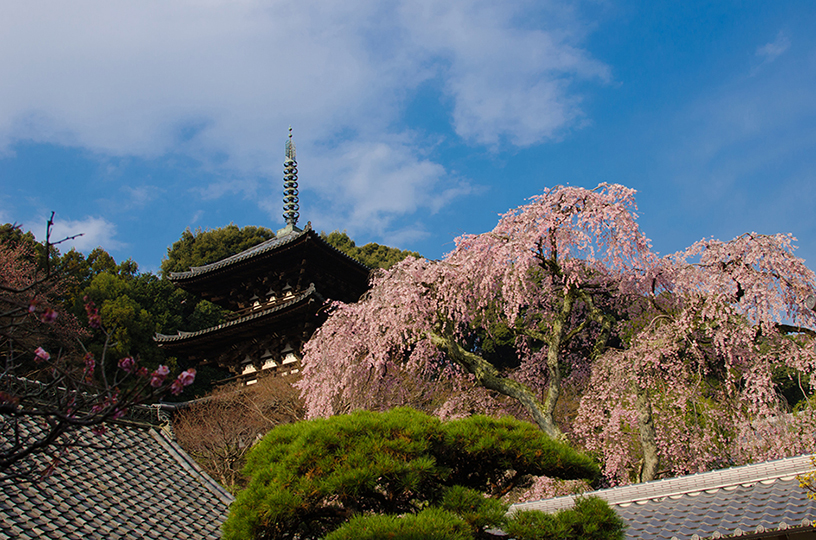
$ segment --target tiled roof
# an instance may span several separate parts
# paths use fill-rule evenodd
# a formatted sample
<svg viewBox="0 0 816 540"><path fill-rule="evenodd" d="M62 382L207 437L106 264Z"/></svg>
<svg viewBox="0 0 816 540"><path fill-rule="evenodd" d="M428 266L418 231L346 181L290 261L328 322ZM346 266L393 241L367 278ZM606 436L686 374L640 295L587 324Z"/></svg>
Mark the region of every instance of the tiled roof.
<svg viewBox="0 0 816 540"><path fill-rule="evenodd" d="M187 280L211 273L257 257L265 253L274 251L288 244L293 243L304 236L311 236L321 242L341 257L350 261L362 268L369 268L362 263L342 252L321 239L313 230L310 221L303 230L294 229L285 234L260 243L244 251L207 265L192 268L185 272L171 272L169 276L170 280L176 282Z"/></svg>
<svg viewBox="0 0 816 540"><path fill-rule="evenodd" d="M183 272L171 272L169 278L173 281L179 281L214 271L257 256L263 253L269 252L294 241L307 234L312 230L310 224L303 230L295 229L284 235L270 239L254 246L244 251L210 264L198 267L192 267L189 271Z"/></svg>
<svg viewBox="0 0 816 540"><path fill-rule="evenodd" d="M94 435L87 431L82 432L84 442L94 446L73 446L63 457L63 461L50 477L32 482L16 480L0 483L0 539L106 539L129 538L178 539L216 539L221 537L220 527L227 515L232 496L207 476L175 442L157 428L131 425L110 425L104 435ZM40 467L49 463L47 456L40 454L35 459Z"/></svg>
<svg viewBox="0 0 816 540"><path fill-rule="evenodd" d="M314 284L310 284L310 287L300 294L294 296L267 309L260 309L253 313L218 325L194 332L186 332L180 331L176 334L166 334L156 333L154 337L155 341L161 344L183 341L187 341L208 334L215 334L231 327L236 327L244 324L250 321L268 316L300 303L306 301L311 297L315 297L322 302L325 300L316 291Z"/></svg>
<svg viewBox="0 0 816 540"><path fill-rule="evenodd" d="M628 525L626 533L628 538L678 540L752 535L784 530L789 533L796 529L816 527L816 500L808 499L805 489L800 488L796 475L804 474L813 468L809 455L791 458L604 490L583 494L598 496L608 501ZM533 509L551 512L573 506L574 496L568 496L514 505L511 510Z"/></svg>

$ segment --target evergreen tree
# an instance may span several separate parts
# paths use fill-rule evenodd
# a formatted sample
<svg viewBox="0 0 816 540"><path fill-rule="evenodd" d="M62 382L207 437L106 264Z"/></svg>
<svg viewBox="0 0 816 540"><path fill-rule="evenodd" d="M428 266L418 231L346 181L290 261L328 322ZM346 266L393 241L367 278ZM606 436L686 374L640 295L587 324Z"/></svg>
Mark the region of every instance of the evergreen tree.
<svg viewBox="0 0 816 540"><path fill-rule="evenodd" d="M394 248L374 243L368 243L359 248L356 244L345 232L334 231L328 234L321 232L321 238L337 249L371 268L380 268L387 269L409 256L419 258L419 254L415 252Z"/></svg>
<svg viewBox="0 0 816 540"><path fill-rule="evenodd" d="M600 470L592 460L569 447L544 435L533 425L510 418L496 419L481 415L444 422L409 408L399 408L383 413L361 412L276 427L250 452L245 472L251 479L248 487L239 494L224 525L224 539L253 538L301 539L404 538L474 539L492 537L487 528L503 526L514 518L506 518L507 506L497 498L532 475L547 475L555 477L597 479ZM577 534L571 538L621 538L622 522L611 510L595 524L573 515L553 517L563 531L603 531L607 534ZM537 527L521 523L518 538L549 538L532 535Z"/></svg>

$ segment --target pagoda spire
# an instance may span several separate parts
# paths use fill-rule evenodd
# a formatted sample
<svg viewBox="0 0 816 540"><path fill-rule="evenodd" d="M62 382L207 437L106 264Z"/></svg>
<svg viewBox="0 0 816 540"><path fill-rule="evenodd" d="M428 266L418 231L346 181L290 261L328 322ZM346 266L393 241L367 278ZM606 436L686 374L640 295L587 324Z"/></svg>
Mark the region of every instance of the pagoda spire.
<svg viewBox="0 0 816 540"><path fill-rule="evenodd" d="M286 222L286 229L295 229L297 221L299 217L299 208L297 174L296 149L292 137L292 128L290 125L289 130L289 137L285 144L284 179L283 202L283 216Z"/></svg>

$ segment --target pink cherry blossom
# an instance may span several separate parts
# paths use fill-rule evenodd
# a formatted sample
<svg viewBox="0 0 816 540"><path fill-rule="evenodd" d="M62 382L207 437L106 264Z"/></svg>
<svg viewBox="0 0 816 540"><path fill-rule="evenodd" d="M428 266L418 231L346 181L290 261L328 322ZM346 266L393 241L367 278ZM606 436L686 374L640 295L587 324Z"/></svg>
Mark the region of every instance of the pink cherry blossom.
<svg viewBox="0 0 816 540"><path fill-rule="evenodd" d="M304 348L302 389L309 416L325 416L359 408L377 409L407 404L447 417L477 412L508 413L534 419L549 435L562 436L602 457L608 482L618 484L652 476L663 470L678 474L751 460L751 456L782 457L785 453L816 450L813 437L802 437L816 422L809 414L787 412L771 379L782 368L816 387L815 315L802 301L816 290L816 277L794 253L794 239L789 235L744 234L730 241L701 240L682 252L659 257L639 228L633 189L603 183L594 189L556 186L502 216L492 232L458 237L455 249L438 262L411 258L373 275L369 292L357 304L332 303L330 316ZM514 358L498 367L486 361L482 341L502 337ZM566 394L572 401L560 422L556 415Z"/></svg>

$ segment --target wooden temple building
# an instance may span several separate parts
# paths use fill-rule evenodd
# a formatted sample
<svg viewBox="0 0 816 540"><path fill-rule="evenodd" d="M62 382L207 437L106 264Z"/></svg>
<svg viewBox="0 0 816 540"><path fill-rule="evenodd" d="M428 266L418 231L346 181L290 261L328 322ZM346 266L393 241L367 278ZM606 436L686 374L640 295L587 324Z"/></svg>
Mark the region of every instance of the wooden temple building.
<svg viewBox="0 0 816 540"><path fill-rule="evenodd" d="M276 237L222 260L182 272L170 274L169 279L177 286L227 309L230 313L222 324L195 332L180 332L175 335L157 334L155 338L159 346L172 354L189 359L200 365L213 364L228 368L247 384L253 384L260 372L292 373L298 370L303 346L327 316L324 307L327 301L356 302L367 289L370 269L327 243L307 224L304 229L297 228L298 212L297 170L295 148L290 134L285 147L284 178L284 215L286 226L277 232Z"/></svg>

